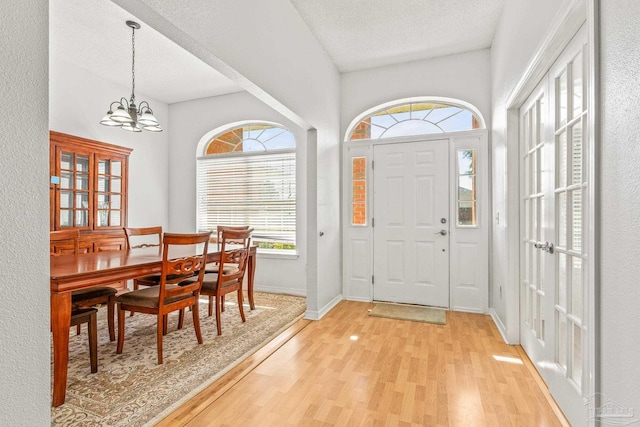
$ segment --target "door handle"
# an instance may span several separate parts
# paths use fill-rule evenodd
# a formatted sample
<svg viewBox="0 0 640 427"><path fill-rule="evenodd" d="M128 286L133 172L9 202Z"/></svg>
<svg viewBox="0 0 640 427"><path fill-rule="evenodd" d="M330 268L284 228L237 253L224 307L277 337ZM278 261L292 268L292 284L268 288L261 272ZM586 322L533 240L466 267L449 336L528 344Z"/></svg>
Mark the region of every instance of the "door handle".
<svg viewBox="0 0 640 427"><path fill-rule="evenodd" d="M534 248L535 247L551 254L555 253L554 252L554 247L553 243L545 242L546 243L537 242L534 244Z"/></svg>
<svg viewBox="0 0 640 427"><path fill-rule="evenodd" d="M447 234L447 230L443 229L433 234L439 234L443 236L446 236Z"/></svg>

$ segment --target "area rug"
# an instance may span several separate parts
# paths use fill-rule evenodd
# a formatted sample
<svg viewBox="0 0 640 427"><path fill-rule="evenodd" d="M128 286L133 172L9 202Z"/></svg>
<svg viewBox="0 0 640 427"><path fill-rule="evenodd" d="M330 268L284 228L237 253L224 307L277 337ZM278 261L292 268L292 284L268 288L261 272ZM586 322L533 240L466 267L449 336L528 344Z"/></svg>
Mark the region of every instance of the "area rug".
<svg viewBox="0 0 640 427"><path fill-rule="evenodd" d="M446 310L443 309L405 304L381 303L376 303L373 309L368 312L369 316L381 317L420 322L439 324L446 325Z"/></svg>
<svg viewBox="0 0 640 427"><path fill-rule="evenodd" d="M156 328L155 316L137 313L125 319L125 338L123 354L116 354L116 342L109 342L106 321L106 308L100 308L98 318L98 373L90 374L87 333L85 324L80 335L76 335L74 327L70 333L68 382L65 404L51 409L52 426L132 426L153 425L268 342L302 316L306 307L306 298L293 296L255 292L256 309L251 311L245 303L246 323L242 323L234 296L228 295L222 321L223 336L217 336L215 316L207 317L208 304L204 298L200 304L200 316L203 344L197 344L190 313L185 313L185 326L177 331L177 313L169 316L169 332L164 338L164 364L157 366Z"/></svg>

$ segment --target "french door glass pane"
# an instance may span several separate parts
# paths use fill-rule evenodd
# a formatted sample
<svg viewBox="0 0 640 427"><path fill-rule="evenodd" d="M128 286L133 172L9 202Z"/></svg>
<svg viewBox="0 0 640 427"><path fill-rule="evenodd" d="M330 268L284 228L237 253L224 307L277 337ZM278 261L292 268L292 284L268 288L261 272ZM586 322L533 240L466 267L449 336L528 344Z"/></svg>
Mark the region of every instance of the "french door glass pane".
<svg viewBox="0 0 640 427"><path fill-rule="evenodd" d="M557 338L558 342L557 349L557 363L562 367L566 369L567 367L567 322L566 317L562 312L557 312L557 328L558 334Z"/></svg>
<svg viewBox="0 0 640 427"><path fill-rule="evenodd" d="M583 57L581 51L574 59L572 66L572 83L573 95L573 117L577 117L583 110L584 91L583 72Z"/></svg>
<svg viewBox="0 0 640 427"><path fill-rule="evenodd" d="M557 187L566 187L567 183L567 136L565 130L557 137L558 147L558 168L557 172L558 174Z"/></svg>
<svg viewBox="0 0 640 427"><path fill-rule="evenodd" d="M62 190L61 192L60 190L60 207L63 208L73 208L73 191L66 191Z"/></svg>
<svg viewBox="0 0 640 427"><path fill-rule="evenodd" d="M526 294L526 302L525 300L526 308L526 322L531 328L532 324L532 290L530 286L527 286L525 296Z"/></svg>
<svg viewBox="0 0 640 427"><path fill-rule="evenodd" d="M571 155L571 184L577 184L582 183L583 171L582 125L582 121L578 121L572 128Z"/></svg>
<svg viewBox="0 0 640 427"><path fill-rule="evenodd" d="M567 102L568 98L567 85L567 72L565 68L562 73L557 79L557 93L558 99L556 103L558 107L558 125L564 125L567 121Z"/></svg>
<svg viewBox="0 0 640 427"><path fill-rule="evenodd" d="M571 311L574 316L581 319L583 314L583 303L582 298L583 294L582 265L582 259L578 257L571 257Z"/></svg>
<svg viewBox="0 0 640 427"><path fill-rule="evenodd" d="M530 165L529 170L531 174L530 179L530 190L531 194L536 193L539 191L537 175L537 169L535 160L536 156L534 151L529 157L529 161Z"/></svg>
<svg viewBox="0 0 640 427"><path fill-rule="evenodd" d="M562 253L558 253L558 266L557 295L557 303L561 308L566 308L567 302L567 294L566 290L567 276L567 256Z"/></svg>
<svg viewBox="0 0 640 427"><path fill-rule="evenodd" d="M530 239L532 238L531 229L531 216L530 212L531 208L531 200L529 199L525 199L524 202L525 224L524 235L525 239Z"/></svg>
<svg viewBox="0 0 640 427"><path fill-rule="evenodd" d="M539 312L539 294L534 290L532 290L532 313L533 315L532 324L535 335L538 336L538 332L539 328L538 326Z"/></svg>
<svg viewBox="0 0 640 427"><path fill-rule="evenodd" d="M531 266L531 260L530 258L532 249L532 245L528 242L526 242L524 246L524 279L528 282L530 278Z"/></svg>
<svg viewBox="0 0 640 427"><path fill-rule="evenodd" d="M576 252L581 252L582 248L582 213L583 209L582 196L582 187L571 191L572 215L572 219L571 223L572 229L572 247Z"/></svg>
<svg viewBox="0 0 640 427"><path fill-rule="evenodd" d="M556 209L558 213L558 222L557 226L558 232L558 246L566 249L567 243L567 205L566 194L564 191L557 194L557 204Z"/></svg>
<svg viewBox="0 0 640 427"><path fill-rule="evenodd" d="M582 373L583 369L582 364L582 349L583 345L582 334L582 328L578 325L573 325L572 332L572 356L571 377L576 383L580 388L582 381Z"/></svg>

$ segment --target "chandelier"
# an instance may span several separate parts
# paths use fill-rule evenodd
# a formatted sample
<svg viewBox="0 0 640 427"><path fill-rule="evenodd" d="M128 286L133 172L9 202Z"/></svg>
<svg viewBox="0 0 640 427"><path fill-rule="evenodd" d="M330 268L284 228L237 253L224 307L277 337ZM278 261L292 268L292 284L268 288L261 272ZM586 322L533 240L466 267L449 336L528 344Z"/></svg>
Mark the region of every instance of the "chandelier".
<svg viewBox="0 0 640 427"><path fill-rule="evenodd" d="M106 115L101 119L100 124L107 126L118 126L125 130L133 132L141 132L142 130L154 132L161 132L162 130L147 101L142 101L139 106L135 105L135 30L141 27L137 22L131 21L126 21L126 25L132 29L132 89L131 96L129 101L124 97L117 101L112 102Z"/></svg>

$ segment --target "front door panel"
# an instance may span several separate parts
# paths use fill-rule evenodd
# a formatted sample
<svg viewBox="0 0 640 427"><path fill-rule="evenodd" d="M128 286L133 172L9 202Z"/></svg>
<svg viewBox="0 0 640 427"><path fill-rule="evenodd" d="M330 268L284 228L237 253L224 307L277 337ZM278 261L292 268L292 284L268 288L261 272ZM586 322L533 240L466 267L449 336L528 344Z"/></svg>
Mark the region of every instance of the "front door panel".
<svg viewBox="0 0 640 427"><path fill-rule="evenodd" d="M448 140L378 145L374 147L374 296L374 300L449 307L449 237L448 233L449 203L449 175ZM446 223L440 222L443 217Z"/></svg>

